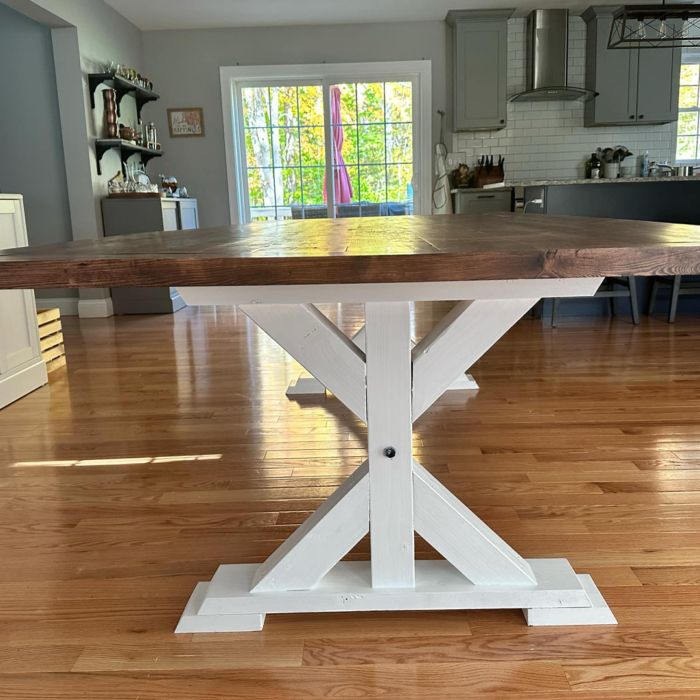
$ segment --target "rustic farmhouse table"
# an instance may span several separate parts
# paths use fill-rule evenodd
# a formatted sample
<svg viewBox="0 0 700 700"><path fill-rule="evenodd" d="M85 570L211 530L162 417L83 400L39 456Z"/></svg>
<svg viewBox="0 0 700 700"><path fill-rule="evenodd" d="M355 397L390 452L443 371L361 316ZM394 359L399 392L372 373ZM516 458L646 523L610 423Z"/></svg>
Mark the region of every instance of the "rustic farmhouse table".
<svg viewBox="0 0 700 700"><path fill-rule="evenodd" d="M0 252L0 289L141 286L176 286L188 305L237 305L368 426L368 458L264 564L220 565L211 582L197 584L178 626L177 632L260 631L267 613L335 611L522 608L530 625L615 624L615 619L589 576L576 574L566 559L524 559L412 458L412 425L457 379L542 297L592 296L605 276L700 273L700 227L586 218L491 214L472 216L383 218L299 221L163 233L150 233ZM323 302L362 302L365 306L364 352L313 306ZM410 301L457 300L456 306L413 348L410 333ZM340 559L369 532L371 540L371 562L345 562ZM415 561L414 530L439 551L445 560Z"/></svg>

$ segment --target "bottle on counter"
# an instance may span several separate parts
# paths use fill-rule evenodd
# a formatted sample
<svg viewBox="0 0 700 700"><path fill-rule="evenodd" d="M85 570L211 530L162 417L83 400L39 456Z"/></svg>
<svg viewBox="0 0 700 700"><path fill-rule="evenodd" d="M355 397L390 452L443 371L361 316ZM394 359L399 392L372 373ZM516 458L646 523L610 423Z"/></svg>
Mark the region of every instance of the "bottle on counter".
<svg viewBox="0 0 700 700"><path fill-rule="evenodd" d="M585 175L586 179L600 179L602 175L602 165L596 153L592 153L590 159L586 162L585 167Z"/></svg>
<svg viewBox="0 0 700 700"><path fill-rule="evenodd" d="M642 156L641 171L641 177L646 178L650 177L650 164L648 151Z"/></svg>

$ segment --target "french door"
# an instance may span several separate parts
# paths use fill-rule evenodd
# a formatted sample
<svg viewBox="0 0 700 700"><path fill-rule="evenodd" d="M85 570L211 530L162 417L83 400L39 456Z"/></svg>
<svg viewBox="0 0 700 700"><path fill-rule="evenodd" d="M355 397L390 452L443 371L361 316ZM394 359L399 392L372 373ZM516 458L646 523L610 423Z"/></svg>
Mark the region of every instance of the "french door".
<svg viewBox="0 0 700 700"><path fill-rule="evenodd" d="M429 172L430 156L429 116L430 72L429 61L401 63L222 69L222 93L231 103L224 111L227 133L227 158L233 222L299 219L410 215L426 210L420 176ZM424 184L430 188L429 176Z"/></svg>

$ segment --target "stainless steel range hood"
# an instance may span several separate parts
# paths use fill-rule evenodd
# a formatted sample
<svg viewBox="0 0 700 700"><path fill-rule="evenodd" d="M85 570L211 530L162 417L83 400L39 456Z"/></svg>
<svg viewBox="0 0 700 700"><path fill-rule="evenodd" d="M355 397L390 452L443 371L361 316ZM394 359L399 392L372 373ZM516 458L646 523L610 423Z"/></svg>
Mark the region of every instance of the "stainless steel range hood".
<svg viewBox="0 0 700 700"><path fill-rule="evenodd" d="M526 33L527 47L527 90L510 97L510 102L543 101L552 101L556 100L585 102L596 96L596 92L586 89L567 86L568 58L568 10L564 9L535 10L528 16Z"/></svg>

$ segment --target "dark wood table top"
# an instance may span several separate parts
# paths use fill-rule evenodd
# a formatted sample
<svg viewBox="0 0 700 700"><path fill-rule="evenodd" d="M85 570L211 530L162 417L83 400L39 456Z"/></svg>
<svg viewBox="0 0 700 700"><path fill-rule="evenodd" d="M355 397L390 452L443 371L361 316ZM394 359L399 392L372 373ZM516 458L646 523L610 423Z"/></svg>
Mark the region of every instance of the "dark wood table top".
<svg viewBox="0 0 700 700"><path fill-rule="evenodd" d="M74 287L266 285L450 281L700 273L700 226L577 217L559 217L513 213L493 213L461 216L357 218L276 222L183 231L148 233L0 251L0 288L57 288Z"/></svg>

